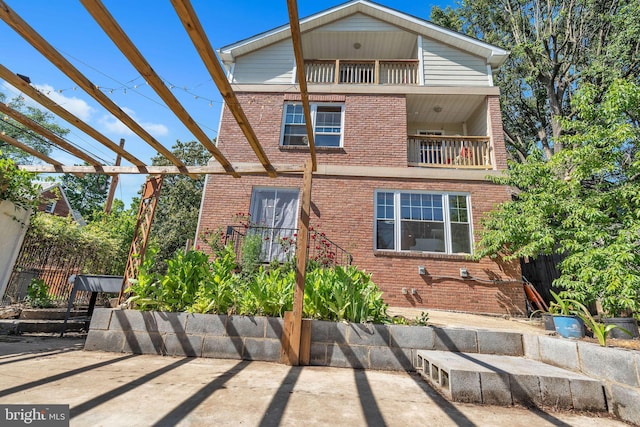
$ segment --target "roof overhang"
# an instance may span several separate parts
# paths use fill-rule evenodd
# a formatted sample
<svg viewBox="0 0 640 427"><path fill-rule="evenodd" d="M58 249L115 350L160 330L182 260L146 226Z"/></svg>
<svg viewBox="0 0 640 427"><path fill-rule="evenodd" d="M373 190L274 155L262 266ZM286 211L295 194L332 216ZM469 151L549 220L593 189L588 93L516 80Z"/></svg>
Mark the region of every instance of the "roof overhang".
<svg viewBox="0 0 640 427"><path fill-rule="evenodd" d="M509 51L479 40L445 28L424 20L366 0L354 0L299 20L302 34L357 13L362 13L410 32L432 39L486 59L487 63L494 69L499 68L509 55ZM222 61L228 65L234 62L237 57L247 54L267 46L287 39L291 37L290 25L284 25L218 49L218 53Z"/></svg>

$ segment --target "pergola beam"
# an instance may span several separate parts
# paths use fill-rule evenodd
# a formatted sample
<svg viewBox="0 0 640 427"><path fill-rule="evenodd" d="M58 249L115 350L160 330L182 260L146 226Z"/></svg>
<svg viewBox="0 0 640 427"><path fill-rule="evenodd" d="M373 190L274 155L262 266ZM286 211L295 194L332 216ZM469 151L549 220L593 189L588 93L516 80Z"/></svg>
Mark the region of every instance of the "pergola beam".
<svg viewBox="0 0 640 427"><path fill-rule="evenodd" d="M35 173L62 173L113 174L139 174L140 172L137 167L129 166L110 166L106 165L98 167L88 166L68 166L64 165L60 166L46 165L19 165L18 168L25 171ZM180 168L173 166L146 166L147 174L153 175L176 174L184 174L197 175L202 174L229 175L229 172L220 165L215 164L206 166L187 166ZM233 170L240 175L265 175L267 173L262 165L257 163L236 163ZM283 164L274 164L272 167L274 172L282 174L302 174L305 168L301 165Z"/></svg>
<svg viewBox="0 0 640 427"><path fill-rule="evenodd" d="M302 103L312 164L312 169L315 173L317 169L317 165L314 136L313 125L311 120L311 116L308 91L305 70L304 57L302 49L301 34L299 23L297 0L287 0L291 34L296 65L296 71L298 82L300 89Z"/></svg>
<svg viewBox="0 0 640 427"><path fill-rule="evenodd" d="M139 124L112 101L95 85L76 68L8 6L4 1L0 0L0 18L15 31L88 94L141 138L179 168L185 168L184 163L153 137Z"/></svg>
<svg viewBox="0 0 640 427"><path fill-rule="evenodd" d="M21 150L26 152L35 157L51 165L56 169L63 166L62 162L57 161L25 144L24 144L13 138L3 133L0 133L0 139L9 144Z"/></svg>
<svg viewBox="0 0 640 427"><path fill-rule="evenodd" d="M52 112L73 125L105 146L138 167L145 168L145 163L123 149L118 145L114 143L105 136L77 117L56 103L13 73L0 63L0 77L18 89L23 93L42 105Z"/></svg>
<svg viewBox="0 0 640 427"><path fill-rule="evenodd" d="M202 59L219 91L251 147L270 177L276 177L276 171L271 164L245 114L228 80L225 72L219 62L194 9L188 0L170 0L178 15L194 46Z"/></svg>
<svg viewBox="0 0 640 427"><path fill-rule="evenodd" d="M73 155L87 162L95 167L102 167L101 163L81 150L77 148L65 141L60 137L48 129L5 104L0 102L0 112L6 114L28 128L33 130L46 138L51 142L61 148L67 151Z"/></svg>
<svg viewBox="0 0 640 427"><path fill-rule="evenodd" d="M197 124L171 91L153 69L144 57L117 22L105 7L100 0L80 0L83 5L114 43L171 110L181 121L185 126L212 155L228 173L235 177L239 177L231 164L212 142L203 130Z"/></svg>

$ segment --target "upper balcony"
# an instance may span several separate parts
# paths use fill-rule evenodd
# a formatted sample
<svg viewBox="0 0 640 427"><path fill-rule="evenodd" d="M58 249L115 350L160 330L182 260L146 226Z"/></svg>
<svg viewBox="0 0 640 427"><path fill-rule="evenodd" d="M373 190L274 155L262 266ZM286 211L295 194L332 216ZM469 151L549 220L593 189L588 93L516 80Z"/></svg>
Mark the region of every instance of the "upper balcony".
<svg viewBox="0 0 640 427"><path fill-rule="evenodd" d="M305 61L305 72L307 83L318 84L364 84L385 85L420 85L419 68L419 61L410 59L402 60L337 60L321 60Z"/></svg>
<svg viewBox="0 0 640 427"><path fill-rule="evenodd" d="M408 135L407 144L407 161L409 166L422 167L462 168L477 169L492 169L491 142L489 137L481 136L455 136L433 135Z"/></svg>

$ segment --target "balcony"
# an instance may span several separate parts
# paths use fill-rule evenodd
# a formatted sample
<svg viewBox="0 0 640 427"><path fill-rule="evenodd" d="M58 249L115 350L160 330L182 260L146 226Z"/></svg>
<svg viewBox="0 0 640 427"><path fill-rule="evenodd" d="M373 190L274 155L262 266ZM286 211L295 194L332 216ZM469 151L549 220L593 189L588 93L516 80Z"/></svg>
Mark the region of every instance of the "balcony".
<svg viewBox="0 0 640 427"><path fill-rule="evenodd" d="M481 136L453 136L431 135L409 135L407 141L407 158L409 166L426 167L460 168L479 169L492 169L490 137Z"/></svg>
<svg viewBox="0 0 640 427"><path fill-rule="evenodd" d="M305 71L307 83L318 84L371 84L402 85L419 85L419 60L314 60L305 62Z"/></svg>
<svg viewBox="0 0 640 427"><path fill-rule="evenodd" d="M274 261L283 262L294 259L296 252L297 229L291 228L278 228L253 225L247 228L240 226L228 225L225 237L225 244L231 244L238 260L242 258L242 248L245 237L249 235L259 235L262 242L260 261L266 264ZM310 229L307 243L308 251L308 260L313 262L322 267L347 266L352 264L353 256L344 249L326 237L324 233Z"/></svg>

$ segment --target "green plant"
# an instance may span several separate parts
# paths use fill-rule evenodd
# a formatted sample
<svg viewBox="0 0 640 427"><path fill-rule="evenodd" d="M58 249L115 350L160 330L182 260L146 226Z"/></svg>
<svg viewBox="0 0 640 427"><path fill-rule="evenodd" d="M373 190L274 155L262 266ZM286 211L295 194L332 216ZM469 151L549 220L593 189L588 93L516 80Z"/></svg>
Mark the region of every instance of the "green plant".
<svg viewBox="0 0 640 427"><path fill-rule="evenodd" d="M418 325L422 326L426 326L428 325L429 317L429 313L422 311L419 317L418 315L415 320L415 324Z"/></svg>
<svg viewBox="0 0 640 427"><path fill-rule="evenodd" d="M295 281L295 272L292 270L287 270L280 268L273 268L267 269L260 267L258 271L245 286L238 288L239 292L238 301L238 314L248 314L272 316L283 316L285 311L292 311L293 301L293 292Z"/></svg>
<svg viewBox="0 0 640 427"><path fill-rule="evenodd" d="M178 254L167 262L168 267L166 275L159 275L150 269L154 262L154 250L149 254L140 269L138 277L126 291L136 294L127 299L129 303L142 310L179 311L252 315L283 316L284 312L292 309L296 274L295 270L277 265L266 268L261 265L253 275L236 274L235 253L232 246L228 245L221 249L212 262L205 253L197 251ZM350 267L316 268L306 273L304 316L317 319L358 322L388 322L387 307L382 298L382 293L372 281L370 275L350 265ZM428 317L424 312L421 319L426 323Z"/></svg>
<svg viewBox="0 0 640 427"><path fill-rule="evenodd" d="M7 200L11 202L16 206L24 209L35 208L37 205L39 192L42 189L32 181L33 175L25 171L20 170L12 159L4 157L0 150L0 201Z"/></svg>
<svg viewBox="0 0 640 427"><path fill-rule="evenodd" d="M224 251L226 246L227 246L226 242L227 238L226 234L220 226L217 230L207 230L203 232L200 236L201 240L211 248L211 252L214 257L223 256Z"/></svg>
<svg viewBox="0 0 640 427"><path fill-rule="evenodd" d="M261 262L261 257L263 241L261 234L253 232L249 229L242 242L240 266L243 276L248 277L252 276L257 272Z"/></svg>
<svg viewBox="0 0 640 427"><path fill-rule="evenodd" d="M344 320L354 322L380 322L388 319L386 312L387 306L382 299L382 293L370 279L370 275L352 266L346 267L339 266L334 268L317 268L308 272L305 286L304 315L313 318L340 321Z"/></svg>
<svg viewBox="0 0 640 427"><path fill-rule="evenodd" d="M147 248L143 262L139 268L138 274L137 278L129 278L129 285L124 293L133 294L127 299L126 304L141 311L146 311L158 308L161 302L160 297L159 277L152 269L158 249L152 246Z"/></svg>
<svg viewBox="0 0 640 427"><path fill-rule="evenodd" d="M600 345L601 346L605 347L608 334L614 329L618 328L629 335L632 336L631 332L619 326L611 324L607 325L600 322L596 321L587 308L583 305L578 302L579 311L577 314L583 321L587 327L591 330L593 334L597 339Z"/></svg>
<svg viewBox="0 0 640 427"><path fill-rule="evenodd" d="M549 305L549 313L553 314L566 315L574 315L578 312L580 303L577 300L561 298L558 294L551 290L550 292L554 300Z"/></svg>
<svg viewBox="0 0 640 427"><path fill-rule="evenodd" d="M49 289L48 285L44 281L43 279L38 279L34 278L30 283L27 290L27 295L25 299L25 302L32 307L37 308L46 308L53 307L54 303L48 293Z"/></svg>
<svg viewBox="0 0 640 427"><path fill-rule="evenodd" d="M194 299L191 306L187 307L187 311L202 313L213 313L224 314L232 312L236 303L237 293L236 289L239 279L234 272L237 267L235 260L235 254L231 246L226 246L224 250L212 261L209 263L205 261L202 265L203 272L206 276L206 280L200 281L194 294ZM206 254L201 253L206 260Z"/></svg>

